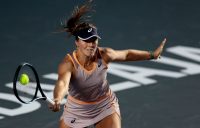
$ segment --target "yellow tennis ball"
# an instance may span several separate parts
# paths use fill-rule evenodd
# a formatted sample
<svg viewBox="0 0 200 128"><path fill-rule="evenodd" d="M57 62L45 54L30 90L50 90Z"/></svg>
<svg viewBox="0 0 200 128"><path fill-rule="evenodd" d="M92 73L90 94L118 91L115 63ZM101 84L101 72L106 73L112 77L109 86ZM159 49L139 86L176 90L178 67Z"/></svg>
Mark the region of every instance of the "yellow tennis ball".
<svg viewBox="0 0 200 128"><path fill-rule="evenodd" d="M20 79L20 83L23 85L27 85L29 82L29 78L27 74L21 74Z"/></svg>

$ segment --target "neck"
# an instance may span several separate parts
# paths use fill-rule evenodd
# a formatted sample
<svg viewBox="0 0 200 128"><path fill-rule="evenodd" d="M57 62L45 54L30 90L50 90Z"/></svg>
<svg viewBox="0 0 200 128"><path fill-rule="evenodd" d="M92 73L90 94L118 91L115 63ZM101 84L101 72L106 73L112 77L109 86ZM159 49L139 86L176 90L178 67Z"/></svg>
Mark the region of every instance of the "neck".
<svg viewBox="0 0 200 128"><path fill-rule="evenodd" d="M86 56L83 54L79 52L81 51L77 50L76 53L76 57L81 65L85 67L86 66L88 66L92 64L95 60L95 56Z"/></svg>

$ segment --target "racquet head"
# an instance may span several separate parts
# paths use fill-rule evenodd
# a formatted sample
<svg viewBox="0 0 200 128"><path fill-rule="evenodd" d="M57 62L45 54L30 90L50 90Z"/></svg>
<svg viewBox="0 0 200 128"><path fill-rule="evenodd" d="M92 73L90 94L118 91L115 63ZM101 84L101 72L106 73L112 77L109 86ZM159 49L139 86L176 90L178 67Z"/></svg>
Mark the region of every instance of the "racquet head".
<svg viewBox="0 0 200 128"><path fill-rule="evenodd" d="M38 87L39 79L37 73L34 68L33 68L31 64L27 63L21 63L23 64L19 65L15 73L13 81L13 87L14 93L18 100L22 102L23 103L27 103L25 104L32 102L37 97ZM27 76L23 79L22 80L22 75L26 75ZM28 79L28 81L23 82L23 80L25 80ZM27 77L29 78L26 78Z"/></svg>

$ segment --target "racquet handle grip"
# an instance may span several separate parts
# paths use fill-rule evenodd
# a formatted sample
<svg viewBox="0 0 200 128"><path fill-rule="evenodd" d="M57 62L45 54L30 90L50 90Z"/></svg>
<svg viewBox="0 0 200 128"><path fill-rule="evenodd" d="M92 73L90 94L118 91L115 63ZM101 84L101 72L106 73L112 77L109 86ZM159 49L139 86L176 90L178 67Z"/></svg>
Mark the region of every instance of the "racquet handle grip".
<svg viewBox="0 0 200 128"><path fill-rule="evenodd" d="M46 97L46 101L52 105L56 104L55 103L53 100L48 97Z"/></svg>

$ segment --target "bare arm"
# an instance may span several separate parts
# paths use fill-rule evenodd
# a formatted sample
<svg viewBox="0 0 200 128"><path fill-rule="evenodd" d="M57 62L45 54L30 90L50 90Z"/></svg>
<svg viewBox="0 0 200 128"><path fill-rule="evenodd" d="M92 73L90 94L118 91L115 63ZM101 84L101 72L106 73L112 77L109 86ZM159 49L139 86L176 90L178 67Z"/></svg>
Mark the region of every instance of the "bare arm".
<svg viewBox="0 0 200 128"><path fill-rule="evenodd" d="M148 51L136 50L132 49L122 50L114 50L110 48L100 48L100 53L102 54L103 58L107 63L115 61L133 61L146 60L153 59L151 58L157 59L161 54L164 46L166 42L166 39L164 39L155 51L150 52Z"/></svg>
<svg viewBox="0 0 200 128"><path fill-rule="evenodd" d="M67 56L59 65L58 70L58 79L55 86L54 91L54 99L55 105L54 105L49 109L52 109L52 111L59 111L60 109L60 104L62 100L68 91L69 83L71 76L73 68L73 65Z"/></svg>

